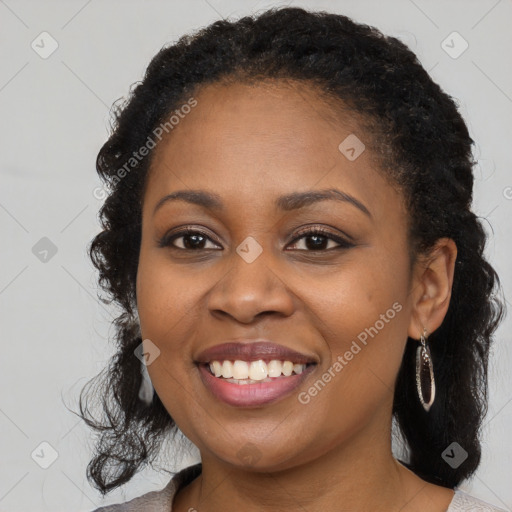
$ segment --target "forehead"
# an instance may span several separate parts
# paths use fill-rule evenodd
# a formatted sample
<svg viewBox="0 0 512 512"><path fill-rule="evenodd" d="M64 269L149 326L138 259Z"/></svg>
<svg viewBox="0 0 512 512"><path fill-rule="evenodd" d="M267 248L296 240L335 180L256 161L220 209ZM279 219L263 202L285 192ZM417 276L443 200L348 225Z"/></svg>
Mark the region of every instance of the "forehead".
<svg viewBox="0 0 512 512"><path fill-rule="evenodd" d="M352 116L344 115L340 121L339 111L344 110L341 101L337 110L330 105L308 84L285 81L268 81L254 84L237 83L229 84L216 83L204 86L194 96L198 105L181 120L156 148L156 157L165 152L168 158L172 152L178 153L180 148L186 145L193 153L194 158L207 155L219 158L236 149L248 159L257 155L259 159L272 155L293 159L312 152L316 147L317 159L323 148L331 146L331 156L337 149L336 140L345 132L349 133L356 130L357 125ZM261 152L263 144L265 151Z"/></svg>
<svg viewBox="0 0 512 512"><path fill-rule="evenodd" d="M382 179L376 171L371 152L366 149L356 160L349 160L338 146L349 137L356 136L367 149L371 147L355 116L339 102L339 106L325 100L313 87L301 82L272 81L253 84L211 84L203 87L193 96L198 103L155 148L146 195L149 202L155 204L164 193L183 188L208 189L234 201L255 201L257 196L267 196L273 200L277 189L281 193L342 185L347 193L363 195L369 192L382 193Z"/></svg>

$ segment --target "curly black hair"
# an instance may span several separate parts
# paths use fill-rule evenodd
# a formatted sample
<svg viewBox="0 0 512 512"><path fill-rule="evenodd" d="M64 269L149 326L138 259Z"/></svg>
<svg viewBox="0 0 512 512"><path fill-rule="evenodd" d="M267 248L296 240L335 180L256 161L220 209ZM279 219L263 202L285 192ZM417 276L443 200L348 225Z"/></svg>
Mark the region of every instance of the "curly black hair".
<svg viewBox="0 0 512 512"><path fill-rule="evenodd" d="M452 488L474 473L481 459L480 430L487 408L487 365L493 334L505 313L498 276L483 255L487 236L479 219L471 210L473 179L472 139L454 101L429 76L416 57L401 41L342 15L299 8L275 8L234 21L220 20L161 49L149 64L143 80L134 87L123 104L115 108L112 133L97 155L97 171L109 193L99 212L102 230L87 247L93 264L98 269L100 288L108 294L100 300L121 306L122 312L114 321L117 350L108 367L85 385L80 394L80 417L99 434L94 457L87 466L87 478L103 495L129 481L145 464L152 464L165 439L178 430L155 391L151 404L144 403L138 395L142 380L141 363L133 353L142 341L136 317L136 279L141 238L141 208L153 151L143 158L133 158L138 149L146 146L158 127L208 83L254 83L265 80L288 80L312 86L335 106L346 109L363 122L383 174L402 191L409 214L409 246L412 257L428 252L441 237L453 238L458 250L450 305L442 325L429 337L436 379L436 400L427 414L417 399L415 384L415 342L409 338L395 387L393 414L405 442L408 455L405 465L426 481ZM451 468L440 455L454 441L464 448L469 456L458 468ZM88 403L100 404L101 418L97 420L89 411Z"/></svg>

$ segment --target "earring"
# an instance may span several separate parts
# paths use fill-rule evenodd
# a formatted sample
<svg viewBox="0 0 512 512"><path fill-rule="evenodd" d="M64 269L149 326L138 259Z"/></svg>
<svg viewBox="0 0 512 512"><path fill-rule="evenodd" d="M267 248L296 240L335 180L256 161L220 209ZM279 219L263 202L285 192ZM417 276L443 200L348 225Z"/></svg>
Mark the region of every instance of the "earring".
<svg viewBox="0 0 512 512"><path fill-rule="evenodd" d="M154 394L154 389L146 366L143 362L141 366L142 380L141 385L139 390L138 397L144 404L148 406L152 403Z"/></svg>
<svg viewBox="0 0 512 512"><path fill-rule="evenodd" d="M418 346L416 354L416 382L418 395L423 408L428 412L433 404L435 396L435 384L432 360L429 348L427 344L428 339L425 327L423 333L420 338L420 346Z"/></svg>

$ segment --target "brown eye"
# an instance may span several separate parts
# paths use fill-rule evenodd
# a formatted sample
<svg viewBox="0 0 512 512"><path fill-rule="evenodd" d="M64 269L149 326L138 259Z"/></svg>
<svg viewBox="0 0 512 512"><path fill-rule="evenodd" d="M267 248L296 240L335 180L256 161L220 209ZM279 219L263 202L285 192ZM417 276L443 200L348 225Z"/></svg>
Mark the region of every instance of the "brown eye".
<svg viewBox="0 0 512 512"><path fill-rule="evenodd" d="M166 235L158 243L159 247L169 247L182 250L207 250L216 249L219 247L215 245L212 247L204 247L209 242L213 243L209 237L201 231L189 229L188 229ZM179 245L175 244L175 240L182 240Z"/></svg>
<svg viewBox="0 0 512 512"><path fill-rule="evenodd" d="M297 241L304 240L303 247L298 250L315 251L323 251L341 248L347 248L355 246L346 240L326 230L318 228L314 228L300 232L298 237L293 241L293 245L297 245ZM329 246L330 242L332 246Z"/></svg>

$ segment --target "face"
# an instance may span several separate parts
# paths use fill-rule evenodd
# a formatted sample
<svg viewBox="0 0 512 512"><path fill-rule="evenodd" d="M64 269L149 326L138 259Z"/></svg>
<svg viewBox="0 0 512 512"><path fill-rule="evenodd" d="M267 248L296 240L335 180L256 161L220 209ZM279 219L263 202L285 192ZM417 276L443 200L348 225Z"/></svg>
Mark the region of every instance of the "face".
<svg viewBox="0 0 512 512"><path fill-rule="evenodd" d="M411 320L409 259L407 240L407 214L400 194L383 178L372 158L371 142L348 114L333 118L333 111L310 89L288 85L208 85L195 95L197 104L157 146L144 199L141 249L137 279L137 303L145 349L161 351L148 368L155 390L180 429L200 449L202 457L262 470L275 470L296 466L360 439L385 435L391 412L394 382L401 362ZM227 377L210 375L209 362L235 359L239 378L248 367L254 379L245 384L229 382L230 365L222 367ZM163 197L179 191L208 193L216 200L208 202L198 193L159 204ZM299 366L287 377L284 363L280 377L268 377L271 365L278 374L280 366L270 360L289 361ZM362 145L338 146L353 133L367 148L355 159ZM254 351L239 348L263 339L282 346L261 345ZM328 197L300 195L327 190L335 191ZM225 343L236 343L209 354L204 352Z"/></svg>

